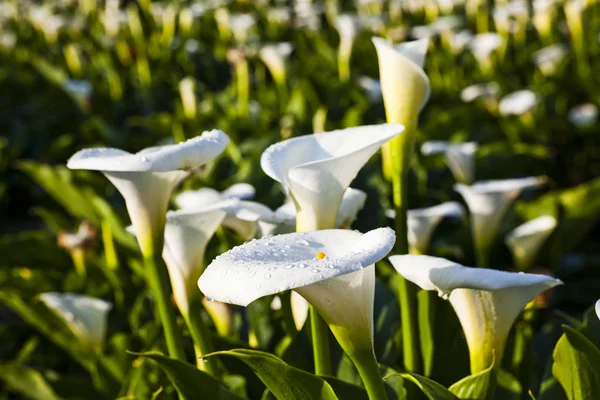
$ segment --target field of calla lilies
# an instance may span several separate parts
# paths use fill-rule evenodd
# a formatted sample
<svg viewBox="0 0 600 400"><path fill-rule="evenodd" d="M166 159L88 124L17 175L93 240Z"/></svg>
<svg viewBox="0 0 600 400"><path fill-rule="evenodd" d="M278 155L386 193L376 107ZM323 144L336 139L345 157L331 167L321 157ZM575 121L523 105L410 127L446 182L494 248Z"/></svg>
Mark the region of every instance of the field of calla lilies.
<svg viewBox="0 0 600 400"><path fill-rule="evenodd" d="M83 0L0 0L0 399L95 399L476 400L600 400L600 145L600 2L593 0Z"/></svg>

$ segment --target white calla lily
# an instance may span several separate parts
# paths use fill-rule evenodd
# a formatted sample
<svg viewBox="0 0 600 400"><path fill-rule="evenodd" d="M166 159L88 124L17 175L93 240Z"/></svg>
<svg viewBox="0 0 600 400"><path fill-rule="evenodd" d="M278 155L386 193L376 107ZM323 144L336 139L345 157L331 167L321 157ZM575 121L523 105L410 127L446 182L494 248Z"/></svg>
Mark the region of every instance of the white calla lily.
<svg viewBox="0 0 600 400"><path fill-rule="evenodd" d="M499 104L499 113L504 116L513 115L521 115L532 111L539 101L537 94L530 90L521 90L510 93L502 98Z"/></svg>
<svg viewBox="0 0 600 400"><path fill-rule="evenodd" d="M579 128L587 128L594 125L598 119L599 111L598 106L592 103L585 103L574 107L569 110L568 114L568 118L570 122L574 125Z"/></svg>
<svg viewBox="0 0 600 400"><path fill-rule="evenodd" d="M444 153L446 162L457 182L466 183L472 183L475 177L475 158L478 147L478 143L471 142L456 144L440 141L429 141L422 145L421 150L424 155L430 155Z"/></svg>
<svg viewBox="0 0 600 400"><path fill-rule="evenodd" d="M523 270L531 267L537 256L540 249L544 242L553 232L557 224L556 218L550 216L542 216L529 221L519 226L506 235L505 242L512 252L517 267Z"/></svg>
<svg viewBox="0 0 600 400"><path fill-rule="evenodd" d="M485 83L481 83L472 85L465 88L461 91L461 100L467 103L472 102L479 99L496 99L500 92L500 85L496 82L489 82Z"/></svg>
<svg viewBox="0 0 600 400"><path fill-rule="evenodd" d="M380 81L367 76L361 76L358 80L358 84L365 92L366 96L370 103L377 103L381 102L382 98L382 89Z"/></svg>
<svg viewBox="0 0 600 400"><path fill-rule="evenodd" d="M354 41L359 31L360 26L358 16L346 14L340 14L336 20L335 25L340 37L340 43L338 51L339 73L340 79L345 80L349 79L350 73L350 67L349 65Z"/></svg>
<svg viewBox="0 0 600 400"><path fill-rule="evenodd" d="M137 233L139 243L143 254L148 255L153 252L153 247L161 241L169 199L173 189L187 174L187 170L200 166L216 158L225 148L230 139L221 130L214 130L197 137L178 144L153 147L145 149L135 154L112 148L93 148L79 151L69 159L67 166L71 169L97 170L103 172L124 197L129 215Z"/></svg>
<svg viewBox="0 0 600 400"><path fill-rule="evenodd" d="M266 65L277 84L282 85L285 83L286 75L286 66L287 60L290 56L293 50L292 44L288 42L282 42L280 43L264 45L259 52L259 57Z"/></svg>
<svg viewBox="0 0 600 400"><path fill-rule="evenodd" d="M564 60L568 53L566 46L562 44L554 44L543 48L533 53L533 59L536 65L543 74L548 76L554 74L563 60Z"/></svg>
<svg viewBox="0 0 600 400"><path fill-rule="evenodd" d="M426 208L408 210L407 214L408 238L411 253L416 254L423 254L427 252L434 230L445 217L464 218L464 209L458 202L446 202L435 206ZM394 210L387 210L386 215L391 218L395 218L395 214Z"/></svg>
<svg viewBox="0 0 600 400"><path fill-rule="evenodd" d="M600 300L598 300L595 305L595 310L598 317L600 320Z"/></svg>
<svg viewBox="0 0 600 400"><path fill-rule="evenodd" d="M179 309L184 316L189 315L189 307L198 293L195 285L205 266L204 257L207 245L226 215L225 208L237 200L230 200L202 209L186 209L168 212L165 230L165 241L163 253L163 258L168 268L175 301Z"/></svg>
<svg viewBox="0 0 600 400"><path fill-rule="evenodd" d="M401 275L426 290L434 290L450 301L461 323L469 347L472 373L476 373L488 368L494 359L496 368L500 367L504 349L510 329L521 311L530 301L543 291L562 284L560 280L544 275L515 273L486 269L465 267L459 264L440 258L427 256L403 255L390 257L390 262Z"/></svg>
<svg viewBox="0 0 600 400"><path fill-rule="evenodd" d="M409 163L413 150L415 138L414 131L418 121L418 116L430 97L431 85L428 77L424 72L423 67L429 42L429 38L423 38L416 41L408 42L397 45L393 45L381 38L373 37L372 40L377 52L383 99L386 112L386 118L388 123L400 123L406 126L406 134L385 145L382 151L383 165L385 176L391 179L393 173L392 154L392 148L399 150L399 157L394 157L394 163L398 163L398 168Z"/></svg>
<svg viewBox="0 0 600 400"><path fill-rule="evenodd" d="M468 45L470 50L484 72L490 72L492 65L493 65L492 54L502 47L505 41L498 33L486 32L484 33L480 33L474 36Z"/></svg>
<svg viewBox="0 0 600 400"><path fill-rule="evenodd" d="M470 211L475 247L480 258L479 263L487 264L487 255L480 252L486 253L496 237L500 222L511 204L523 189L539 186L546 180L541 177L530 177L528 178L499 180L483 181L479 181L470 186L462 184L455 184L454 188L462 195ZM486 265L478 265L483 268Z"/></svg>
<svg viewBox="0 0 600 400"><path fill-rule="evenodd" d="M373 316L375 281L374 263L382 259L393 247L395 240L394 231L388 228L380 228L364 234L348 230L325 230L286 234L252 241L237 247L217 257L208 267L198 282L200 290L209 298L224 302L245 306L258 298L292 289L311 303L327 323L343 349L353 359L369 391L374 390L381 396L383 388L374 357L373 342Z"/></svg>
<svg viewBox="0 0 600 400"><path fill-rule="evenodd" d="M107 323L108 313L112 308L112 304L106 301L96 298L70 293L47 292L40 294L39 299L60 318L65 322L75 336L84 344L99 349L106 339Z"/></svg>
<svg viewBox="0 0 600 400"><path fill-rule="evenodd" d="M381 145L402 133L404 126L397 124L381 124L383 125L364 126L298 137L281 142L271 146L261 156L261 165L266 174L282 184L296 206L297 216L297 230L302 231L331 228L335 226L335 219L345 191L363 166Z"/></svg>

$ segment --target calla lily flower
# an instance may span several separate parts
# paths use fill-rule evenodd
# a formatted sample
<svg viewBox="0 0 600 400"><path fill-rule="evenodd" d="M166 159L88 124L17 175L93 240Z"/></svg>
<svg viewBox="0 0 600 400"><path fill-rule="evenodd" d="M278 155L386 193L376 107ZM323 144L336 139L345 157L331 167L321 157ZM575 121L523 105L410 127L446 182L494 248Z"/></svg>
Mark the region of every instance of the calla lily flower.
<svg viewBox="0 0 600 400"><path fill-rule="evenodd" d="M502 37L496 33L487 32L485 33L480 33L474 36L469 45L470 50L484 72L489 72L492 66L492 62L491 55L501 47L505 43Z"/></svg>
<svg viewBox="0 0 600 400"><path fill-rule="evenodd" d="M297 230L302 231L331 228L335 226L335 219L345 191L362 167L381 145L402 133L404 126L397 124L384 124L358 127L298 137L281 142L271 146L261 156L261 165L266 174L282 184L287 194L293 199L297 212Z"/></svg>
<svg viewBox="0 0 600 400"><path fill-rule="evenodd" d="M584 103L573 108L569 110L568 115L569 121L574 125L579 128L586 128L591 126L595 124L598 118L599 111L598 106L592 103Z"/></svg>
<svg viewBox="0 0 600 400"><path fill-rule="evenodd" d="M335 25L340 37L340 43L338 51L339 65L339 70L340 78L344 81L349 79L350 73L349 65L354 41L359 31L359 21L356 15L342 14L337 17Z"/></svg>
<svg viewBox="0 0 600 400"><path fill-rule="evenodd" d="M525 223L517 227L506 236L505 241L511 250L515 261L520 270L524 270L532 266L542 245L555 229L557 222L555 218L551 216L542 216Z"/></svg>
<svg viewBox="0 0 600 400"><path fill-rule="evenodd" d="M75 336L84 344L90 346L99 350L104 342L106 337L107 323L108 314L112 307L112 304L103 300L82 295L67 293L48 292L40 294L39 299L60 318L65 322Z"/></svg>
<svg viewBox="0 0 600 400"><path fill-rule="evenodd" d="M186 209L168 212L165 230L165 237L163 253L163 258L167 266L173 290L173 295L178 308L185 317L189 314L189 306L197 296L196 283L205 267L204 260L205 251L208 243L227 214L223 209L236 200L230 200L202 209Z"/></svg>
<svg viewBox="0 0 600 400"><path fill-rule="evenodd" d="M470 268L438 257L407 255L389 257L395 269L404 277L426 290L435 290L444 298L450 301L461 323L470 352L471 370L473 374L484 370L490 366L495 359L495 368L500 367L505 345L510 329L521 311L530 301L543 291L562 284L560 280L544 275L507 272L487 269Z"/></svg>
<svg viewBox="0 0 600 400"><path fill-rule="evenodd" d="M488 82L486 83L482 83L469 86L465 88L461 91L461 98L464 102L469 103L481 98L496 98L500 92L500 88L497 82Z"/></svg>
<svg viewBox="0 0 600 400"><path fill-rule="evenodd" d="M376 103L381 102L382 98L382 90L380 81L367 76L361 76L358 80L358 84L364 91L370 103Z"/></svg>
<svg viewBox="0 0 600 400"><path fill-rule="evenodd" d="M429 39L425 38L415 41L403 43L395 46L381 38L373 37L372 40L377 52L383 98L386 114L386 118L389 123L401 123L407 127L407 134L394 140L384 147L382 151L384 173L389 179L392 175L392 148L399 148L404 164L408 163L412 154L415 138L414 129L417 124L419 113L427 102L430 95L431 85L428 77L423 70L427 49L429 45ZM398 160L394 162L402 162Z"/></svg>
<svg viewBox="0 0 600 400"><path fill-rule="evenodd" d="M504 116L513 115L521 115L530 112L538 104L539 100L538 96L532 90L519 90L504 96L499 103L499 113Z"/></svg>
<svg viewBox="0 0 600 400"><path fill-rule="evenodd" d="M362 377L366 362L378 369L374 362L373 339L373 318L375 275L374 263L382 259L393 247L395 240L394 232L389 228L380 228L364 234L348 230L325 230L286 234L252 241L237 247L217 257L208 267L197 283L206 297L224 302L245 306L259 298L292 289L311 303L327 323L343 349L353 359Z"/></svg>
<svg viewBox="0 0 600 400"><path fill-rule="evenodd" d="M472 40L474 36L472 32L467 29L465 29L458 32L453 33L449 41L450 46L452 51L456 54L460 52L468 46Z"/></svg>
<svg viewBox="0 0 600 400"><path fill-rule="evenodd" d="M464 218L464 209L458 202L446 202L432 207L408 210L407 214L408 220L408 239L411 253L416 254L423 254L427 252L430 243L431 237L435 229L445 217ZM387 210L386 215L391 218L395 218L395 210Z"/></svg>
<svg viewBox="0 0 600 400"><path fill-rule="evenodd" d="M533 58L536 65L543 74L547 76L554 74L562 61L564 60L567 54L567 50L565 46L561 44L554 44L543 48L537 51L533 54Z"/></svg>
<svg viewBox="0 0 600 400"><path fill-rule="evenodd" d="M552 41L552 28L556 10L556 2L552 0L534 0L533 3L533 19L532 17L533 24L541 38L546 41Z"/></svg>
<svg viewBox="0 0 600 400"><path fill-rule="evenodd" d="M505 214L513 200L525 189L541 185L545 180L540 177L528 177L530 178L483 181L479 181L470 186L462 184L455 184L454 188L462 195L466 202L471 214L471 221L473 229L473 239L478 252L482 251L487 252L495 239L502 218ZM480 263L487 263L487 255L481 255ZM482 267L486 265L478 265Z"/></svg>
<svg viewBox="0 0 600 400"><path fill-rule="evenodd" d="M152 254L154 245L162 241L166 210L172 190L187 174L187 170L203 165L218 156L225 148L229 141L227 135L218 130L214 130L175 145L167 145L148 148L134 154L114 148L94 148L82 150L71 157L67 164L68 168L73 169L99 170L110 180L124 197L129 215L137 233L138 241L144 255Z"/></svg>
<svg viewBox="0 0 600 400"><path fill-rule="evenodd" d="M421 150L424 155L438 154L443 153L445 156L446 162L455 177L456 181L463 183L473 183L475 172L475 158L478 147L478 143L472 142L456 144L440 141L429 141L422 145Z"/></svg>
<svg viewBox="0 0 600 400"><path fill-rule="evenodd" d="M259 52L259 57L266 65L277 84L282 85L285 83L286 75L286 63L293 50L292 44L288 42L280 42L282 43L270 44L265 45Z"/></svg>

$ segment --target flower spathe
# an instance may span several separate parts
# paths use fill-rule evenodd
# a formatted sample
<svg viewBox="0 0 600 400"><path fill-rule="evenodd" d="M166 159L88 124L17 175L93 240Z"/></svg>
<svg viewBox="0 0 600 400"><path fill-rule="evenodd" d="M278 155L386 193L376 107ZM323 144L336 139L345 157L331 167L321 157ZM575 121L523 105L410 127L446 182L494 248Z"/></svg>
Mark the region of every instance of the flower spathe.
<svg viewBox="0 0 600 400"><path fill-rule="evenodd" d="M529 177L527 178L498 180L482 181L475 182L473 185L455 184L454 189L462 195L470 211L473 231L473 239L477 248L484 248L490 246L495 238L502 218L505 214L512 202L524 189L539 186L545 182L545 178L541 177Z"/></svg>
<svg viewBox="0 0 600 400"><path fill-rule="evenodd" d="M282 184L286 192L293 200L296 207L298 230L310 230L331 228L335 226L335 219L345 191L363 166L380 146L403 132L404 126L397 124L383 124L350 128L324 133L303 136L280 142L271 146L261 155L261 166L266 174Z"/></svg>
<svg viewBox="0 0 600 400"><path fill-rule="evenodd" d="M198 281L199 289L209 298L224 302L245 306L259 298L291 289L296 291L313 305L323 317L344 349L349 352L355 351L357 346L364 350L372 351L374 284L374 263L381 260L392 248L396 238L392 229L380 228L364 234L348 230L325 230L285 234L252 241L237 247L217 257L207 268Z"/></svg>
<svg viewBox="0 0 600 400"><path fill-rule="evenodd" d="M431 85L428 77L423 69L426 54L429 43L429 38L424 38L414 41L393 45L380 37L373 37L372 41L377 53L382 93L386 114L386 120L390 123L401 123L407 127L407 135L394 140L383 148L382 153L384 173L388 178L392 178L392 157L397 169L408 163L413 149L415 137L414 130L418 121L418 116L430 97ZM392 149L399 152L402 160L392 156Z"/></svg>
<svg viewBox="0 0 600 400"><path fill-rule="evenodd" d="M173 189L187 174L187 170L198 167L216 158L225 148L229 141L228 135L219 130L213 130L179 144L151 147L134 154L114 148L92 148L79 151L69 159L67 166L71 169L97 170L103 172L124 197L129 215L136 232L142 253L146 255L152 253L154 245L162 240L163 231L168 202Z"/></svg>
<svg viewBox="0 0 600 400"><path fill-rule="evenodd" d="M292 44L288 42L280 42L282 43L268 44L263 46L259 52L259 57L266 65L274 79L278 84L282 84L285 82L286 72L286 63L293 50Z"/></svg>
<svg viewBox="0 0 600 400"><path fill-rule="evenodd" d="M499 109L500 114L504 116L513 115L521 115L530 112L538 104L539 100L538 96L532 90L520 90L511 93L505 96L500 100Z"/></svg>
<svg viewBox="0 0 600 400"><path fill-rule="evenodd" d="M424 155L430 155L444 153L446 162L457 182L466 183L472 183L475 177L475 160L478 144L474 142L456 144L440 141L429 141L422 145L421 150Z"/></svg>
<svg viewBox="0 0 600 400"><path fill-rule="evenodd" d="M408 237L411 253L420 254L426 253L429 247L431 237L435 229L445 217L464 218L464 208L457 202L446 202L438 205L426 208L408 210L407 215ZM387 217L395 218L395 213L393 209L386 213Z"/></svg>
<svg viewBox="0 0 600 400"><path fill-rule="evenodd" d="M495 366L499 368L509 331L522 309L534 298L543 291L562 284L560 280L544 275L505 272L496 270L466 267L442 258L426 256L402 255L389 258L395 269L404 277L426 290L434 290L450 301L461 323L469 348L472 373L477 373L489 367L495 357Z"/></svg>
<svg viewBox="0 0 600 400"><path fill-rule="evenodd" d="M100 299L77 294L69 293L46 292L41 294L38 298L61 319L62 319L76 337L84 344L99 349L105 341L106 336L108 313L112 308L112 304L106 301Z"/></svg>
<svg viewBox="0 0 600 400"><path fill-rule="evenodd" d="M505 241L512 253L516 264L522 270L529 268L535 260L540 249L544 242L553 232L557 224L556 218L550 216L542 216L529 221L519 226L507 234Z"/></svg>

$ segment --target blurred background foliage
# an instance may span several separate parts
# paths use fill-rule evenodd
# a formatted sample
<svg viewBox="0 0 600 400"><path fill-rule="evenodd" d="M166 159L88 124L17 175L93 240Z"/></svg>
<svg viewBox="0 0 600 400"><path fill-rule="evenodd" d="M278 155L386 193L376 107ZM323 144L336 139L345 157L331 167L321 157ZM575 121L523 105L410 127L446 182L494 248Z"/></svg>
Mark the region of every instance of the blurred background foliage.
<svg viewBox="0 0 600 400"><path fill-rule="evenodd" d="M124 352L152 349L160 338L148 302L137 245L124 228L129 223L122 198L101 174L68 170L63 164L78 149L97 146L121 148L133 152L152 145L181 141L217 127L233 139L224 155L186 181L181 189L203 187L223 189L238 181L256 186L256 200L275 209L285 200L281 189L260 170L260 154L270 144L297 135L386 121L378 86L378 64L370 36L385 36L397 42L433 34L425 67L432 84L432 97L420 117L417 145L429 140L478 141L476 180L545 175L548 179L546 187L521 196L503 222L502 233L538 215L554 215L559 223L535 264L566 282L550 299L551 308L522 318L517 325L533 327L513 336L506 367L524 387L537 389L548 374L549 355L560 333L560 323L576 323L600 294L600 225L600 125L595 118L582 126L572 116L572 110L583 103L599 104L600 79L595 72L600 66L600 4L588 0L575 19L583 28L571 23L561 1L550 2L552 23L545 37L535 25L536 5L523 0L526 15L509 13L507 30L494 10L507 5L500 1L477 12L485 18L468 18L464 1L440 1L187 1L4 0L0 2L0 262L0 368L2 398L112 398L116 395L147 399L166 382L155 365ZM104 356L99 358L77 347L67 331L36 301L36 295L45 291L78 292L114 301ZM468 374L466 345L449 304L432 298L434 314L428 318L442 348L437 350L430 375L446 386ZM409 208L424 207L462 198L451 188L455 182L442 157L424 157L417 151L410 177ZM301 334L291 343L281 343L280 314L269 309L269 301L258 301L247 315L238 311L238 326L249 323L257 327L259 345L298 367L309 369L312 361L306 359L307 338ZM388 284L393 278L390 267L382 263L376 310L376 348L379 362L393 366L398 363L398 305ZM390 189L381 176L379 159L375 158L361 172L352 186L366 191L369 198L354 227L363 231L388 224L383 211L390 207ZM474 265L469 226L444 221L436 231L430 253ZM353 47L349 80L339 78L337 51L340 40L334 24L338 14L356 14L359 28ZM61 233L76 231L82 221L90 221L96 234L83 255L88 265L85 279L75 270L76 256L56 244ZM231 374L226 383L231 390L259 399L265 387L239 362L228 360ZM540 100L530 112L516 116L500 114L498 105L502 96L521 89L533 90ZM290 42L291 48L283 81L278 83L259 54L265 44ZM470 50L471 36L488 30L497 32L503 43L484 64ZM564 46L565 54L550 73L537 63L535 53L552 43ZM228 231L220 231L209 250L208 259L243 240ZM514 263L502 240L497 241L491 260L492 268L511 269ZM496 82L494 93L469 100L463 90L473 84ZM337 376L351 382L359 381L351 363L341 360ZM243 347L247 336L216 338L218 348ZM519 334L536 335L532 348L518 349ZM545 391L562 397L550 378ZM168 385L158 398L174 393Z"/></svg>

